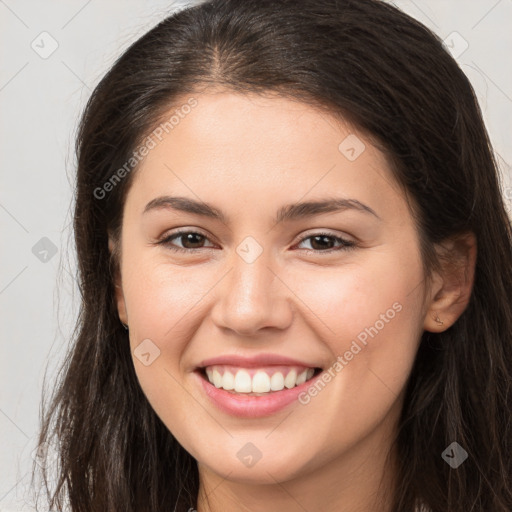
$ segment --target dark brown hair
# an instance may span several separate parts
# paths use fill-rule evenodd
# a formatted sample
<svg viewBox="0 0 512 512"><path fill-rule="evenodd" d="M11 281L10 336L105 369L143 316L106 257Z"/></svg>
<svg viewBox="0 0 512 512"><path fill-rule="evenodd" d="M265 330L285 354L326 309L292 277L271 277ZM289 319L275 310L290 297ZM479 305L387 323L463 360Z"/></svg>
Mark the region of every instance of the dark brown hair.
<svg viewBox="0 0 512 512"><path fill-rule="evenodd" d="M510 512L512 508L512 305L512 255L511 228L500 190L497 166L474 91L463 72L434 33L396 8L377 0L211 0L172 14L129 47L95 88L81 120L76 146L78 161L74 226L82 304L73 340L62 369L63 374L44 413L39 442L57 445L60 462L43 472L50 508L69 503L71 512L159 512L166 510L185 512L196 504L199 483L196 460L184 450L155 413L136 379L127 333L120 324L114 296L113 277L119 262L116 250L110 259L107 234L120 235L124 200L137 166L99 199L97 191L128 161L137 147L178 100L216 87L240 93L275 93L318 107L353 124L388 156L395 179L411 198L427 276L438 263L433 248L444 240L466 232L475 233L478 245L475 279L469 304L454 326L438 334L424 332L407 388L395 445L398 461L393 512L410 512L421 503L432 512ZM455 440L469 453L468 460L453 470L440 455ZM46 478L54 468L58 486L51 492Z"/></svg>

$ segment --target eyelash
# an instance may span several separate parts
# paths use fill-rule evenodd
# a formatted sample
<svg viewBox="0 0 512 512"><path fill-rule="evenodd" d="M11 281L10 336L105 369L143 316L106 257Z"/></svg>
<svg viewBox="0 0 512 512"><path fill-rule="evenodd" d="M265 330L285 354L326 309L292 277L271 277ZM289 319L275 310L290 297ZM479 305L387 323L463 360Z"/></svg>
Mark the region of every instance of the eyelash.
<svg viewBox="0 0 512 512"><path fill-rule="evenodd" d="M321 236L325 236L332 238L336 241L341 243L341 247L324 250L305 249L306 253L311 254L330 254L334 252L353 249L357 247L357 243L346 240L328 232L319 232L307 236L301 239L298 243L299 244L311 238ZM189 234L196 234L208 240L208 237L199 232L188 230L180 230L166 237L157 243L157 245L163 245L175 252L187 253L194 252L200 249L204 249L205 248L188 249L175 246L170 243L173 239L178 238L182 235Z"/></svg>

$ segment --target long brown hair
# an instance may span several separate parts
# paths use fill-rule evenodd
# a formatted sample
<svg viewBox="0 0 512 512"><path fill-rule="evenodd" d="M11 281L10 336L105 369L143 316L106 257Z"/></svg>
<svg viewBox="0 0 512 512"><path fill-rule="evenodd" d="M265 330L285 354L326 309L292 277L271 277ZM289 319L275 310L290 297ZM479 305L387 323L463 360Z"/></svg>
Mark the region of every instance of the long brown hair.
<svg viewBox="0 0 512 512"><path fill-rule="evenodd" d="M410 512L420 503L432 512L510 512L512 508L512 256L511 227L501 194L496 163L477 99L467 78L436 35L397 8L378 0L212 0L175 12L130 46L96 87L83 113L76 144L78 161L74 226L82 306L59 382L43 415L39 443L56 444L60 460L43 471L49 507L68 505L73 512L159 512L165 510L185 512L196 504L199 481L196 461L185 451L153 411L136 379L127 333L120 324L114 296L113 278L120 254L108 250L108 233L120 234L123 203L138 166L131 167L107 192L104 185L130 160L135 150L179 98L214 86L237 92L273 92L314 105L357 126L388 156L395 177L412 200L427 275L437 265L433 245L469 230L477 236L478 252L472 296L466 310L453 326L440 334L424 332L408 384L395 446L399 456L393 512ZM455 440L468 452L468 460L453 470L440 455ZM58 486L51 491L46 480L53 468Z"/></svg>

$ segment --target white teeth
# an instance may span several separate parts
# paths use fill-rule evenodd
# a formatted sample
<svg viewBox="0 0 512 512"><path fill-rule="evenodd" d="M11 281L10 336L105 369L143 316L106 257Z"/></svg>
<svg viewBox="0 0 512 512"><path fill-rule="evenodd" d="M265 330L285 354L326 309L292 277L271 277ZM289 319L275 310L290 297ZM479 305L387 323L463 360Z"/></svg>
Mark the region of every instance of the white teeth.
<svg viewBox="0 0 512 512"><path fill-rule="evenodd" d="M294 387L302 384L313 377L314 373L314 368L304 369L299 375L295 368L290 369L285 377L281 371L274 372L271 377L265 370L257 370L252 377L246 369L241 369L237 370L235 376L231 370L223 369L222 375L217 367L207 367L206 372L208 379L215 387L239 393L267 393L273 391L280 391L286 388L290 389Z"/></svg>
<svg viewBox="0 0 512 512"><path fill-rule="evenodd" d="M236 375L234 381L234 390L239 393L248 393L252 392L252 385L251 378L248 372L244 370L239 370Z"/></svg>
<svg viewBox="0 0 512 512"><path fill-rule="evenodd" d="M220 388L222 385L223 378L218 370L214 369L213 372L213 382L215 386L215 387Z"/></svg>
<svg viewBox="0 0 512 512"><path fill-rule="evenodd" d="M279 391L283 389L284 389L284 377L282 373L281 372L277 372L275 373L274 373L270 380L270 387L272 391Z"/></svg>
<svg viewBox="0 0 512 512"><path fill-rule="evenodd" d="M297 373L293 368L287 375L284 381L285 387L289 388L289 389L294 387L297 379Z"/></svg>
<svg viewBox="0 0 512 512"><path fill-rule="evenodd" d="M257 371L252 380L252 392L261 393L267 392L271 390L270 383L270 377L266 373L262 371Z"/></svg>
<svg viewBox="0 0 512 512"><path fill-rule="evenodd" d="M234 375L230 372L229 371L225 371L223 375L222 385L223 389L228 390L234 390L235 388L235 379Z"/></svg>
<svg viewBox="0 0 512 512"><path fill-rule="evenodd" d="M305 382L307 377L307 374L308 370L304 370L302 373L297 376L296 385L299 385Z"/></svg>

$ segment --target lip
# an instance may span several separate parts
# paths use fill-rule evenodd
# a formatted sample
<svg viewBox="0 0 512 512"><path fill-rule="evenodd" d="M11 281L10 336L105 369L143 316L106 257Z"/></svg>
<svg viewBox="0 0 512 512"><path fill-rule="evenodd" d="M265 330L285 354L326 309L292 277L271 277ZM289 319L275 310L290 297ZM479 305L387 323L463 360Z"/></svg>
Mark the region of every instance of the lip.
<svg viewBox="0 0 512 512"><path fill-rule="evenodd" d="M224 355L204 360L198 364L197 368L202 368L214 365L229 365L250 368L272 365L301 366L312 368L322 367L320 365L315 363L302 361L277 354L266 353L262 353L251 357L236 355Z"/></svg>
<svg viewBox="0 0 512 512"><path fill-rule="evenodd" d="M298 396L313 384L317 379L321 377L323 370L309 380L293 388L275 392L262 396L235 394L214 386L203 374L199 368L191 373L200 381L198 383L214 405L224 412L233 416L241 418L258 418L268 416L277 412L294 403L298 403ZM207 360L207 366L210 365L212 360Z"/></svg>

